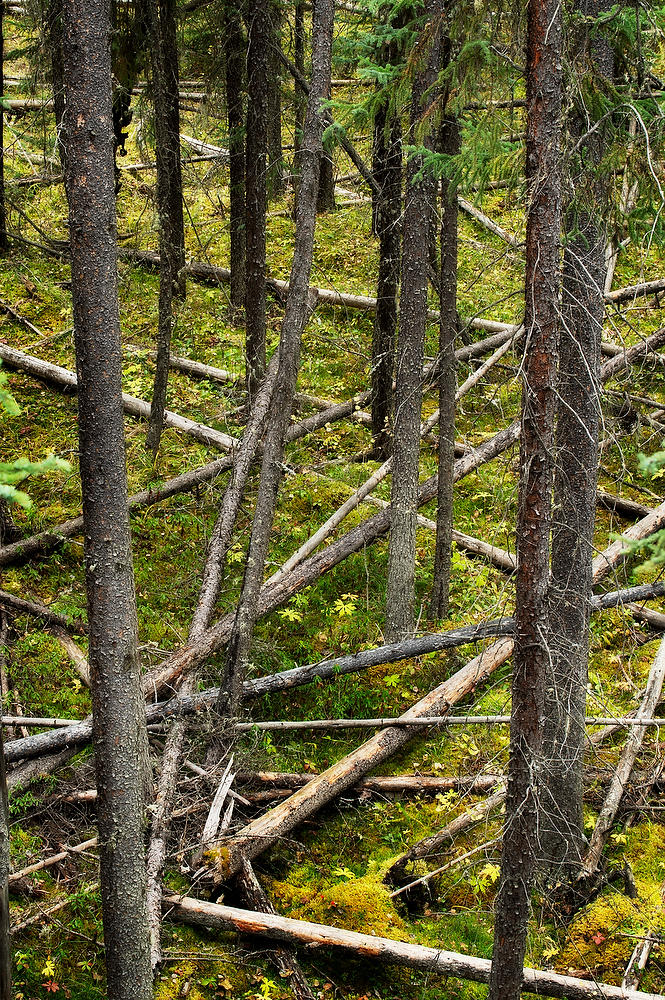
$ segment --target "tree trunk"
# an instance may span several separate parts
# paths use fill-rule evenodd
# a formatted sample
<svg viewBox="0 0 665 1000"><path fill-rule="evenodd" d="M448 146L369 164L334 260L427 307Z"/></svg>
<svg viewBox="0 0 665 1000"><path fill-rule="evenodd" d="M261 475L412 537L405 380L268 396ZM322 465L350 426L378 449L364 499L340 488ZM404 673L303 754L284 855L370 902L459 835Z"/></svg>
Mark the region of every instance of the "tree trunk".
<svg viewBox="0 0 665 1000"><path fill-rule="evenodd" d="M66 169L66 157L65 148L61 134L61 129L64 112L63 54L62 45L63 35L62 12L62 0L48 0L45 16L45 24L51 67L51 78L56 135L56 145L63 171Z"/></svg>
<svg viewBox="0 0 665 1000"><path fill-rule="evenodd" d="M0 254L5 253L8 249L5 197L4 164L4 107L2 99L4 98L4 10L0 4Z"/></svg>
<svg viewBox="0 0 665 1000"><path fill-rule="evenodd" d="M256 394L266 366L266 220L267 194L266 179L267 157L268 82L270 38L270 0L250 0L247 17L248 44L247 55L248 95L246 135L246 209L245 222L246 244L246 280L245 303L246 329L246 383L250 406Z"/></svg>
<svg viewBox="0 0 665 1000"><path fill-rule="evenodd" d="M281 331L277 381L271 405L253 526L242 589L226 660L227 684L232 714L240 701L244 671L249 651L254 623L259 612L259 596L282 470L284 448L299 366L302 333L311 308L309 283L313 253L319 168L323 122L320 106L330 86L333 9L332 0L318 0L313 11L312 77L301 154L303 164L296 216L296 237L290 280L290 289Z"/></svg>
<svg viewBox="0 0 665 1000"><path fill-rule="evenodd" d="M268 190L270 198L277 199L282 196L284 187L283 168L282 133L281 127L282 115L282 71L283 65L280 57L283 14L279 3L273 1L271 8L271 27L269 59L267 137L268 176Z"/></svg>
<svg viewBox="0 0 665 1000"><path fill-rule="evenodd" d="M605 256L606 234L601 220L608 195L594 173L602 155L602 132L596 129L583 145L575 174L569 179L570 193L565 222L569 237L564 253L554 493L550 604L550 655L545 698L544 763L539 830L539 854L549 879L558 882L571 877L579 868L585 842L582 813L584 730L589 647L589 626L598 459L598 438L601 413L600 390L600 349L604 312ZM606 42L590 46L588 31L584 35L582 59L590 50L593 66L582 67L588 72L597 71L612 79L612 57ZM570 130L573 140L579 140L587 130L590 111L582 107L571 112ZM604 0L584 0L577 9L595 17L605 5Z"/></svg>
<svg viewBox="0 0 665 1000"><path fill-rule="evenodd" d="M401 127L398 115L391 114L388 121L387 102L383 102L376 110L374 124L374 173L380 188L380 194L376 199L375 227L379 242L379 266L377 287L376 310L373 329L371 370L372 398L371 406L373 442L379 459L386 461L392 452L392 419L395 337L397 325L397 294L399 279L401 236L400 232L402 172Z"/></svg>
<svg viewBox="0 0 665 1000"><path fill-rule="evenodd" d="M449 181L444 176L442 184L440 299L439 366L439 416L437 529L432 593L430 607L431 617L444 617L448 611L451 563L453 510L453 477L455 446L456 362L454 344L457 333L457 197ZM461 142L459 121L449 117L442 122L440 133L440 149L445 155L454 156L460 152Z"/></svg>
<svg viewBox="0 0 665 1000"><path fill-rule="evenodd" d="M151 408L145 446L156 457L164 424L172 327L174 322L173 301L174 294L184 294L184 229L180 148L180 128L178 50L176 37L175 0L148 0L148 11L150 19L156 163L157 167L157 202L159 222L160 282L156 365Z"/></svg>
<svg viewBox="0 0 665 1000"><path fill-rule="evenodd" d="M3 733L0 725L0 1000L12 1000L12 953L9 902L10 845L9 823L10 823ZM9 616L0 612L0 659L1 663L0 676L6 677L5 660L10 624ZM3 683L0 696L3 700L8 693ZM3 15L0 11L0 22Z"/></svg>
<svg viewBox="0 0 665 1000"><path fill-rule="evenodd" d="M245 129L243 105L246 42L243 34L241 18L237 6L229 2L224 9L225 78L229 143L230 238L230 297L232 309L238 314L244 308L246 281L245 192Z"/></svg>
<svg viewBox="0 0 665 1000"><path fill-rule="evenodd" d="M556 364L558 344L560 268L560 175L561 57L562 15L559 0L529 0L527 48L527 184L530 197L527 216L525 293L525 325L528 347L524 363L521 443L517 525L516 633L513 678L509 768L500 883L496 904L493 958L489 1000L515 1000L519 997L538 840L537 790L542 762L542 722L549 655L548 604L553 437L556 402Z"/></svg>
<svg viewBox="0 0 665 1000"><path fill-rule="evenodd" d="M348 953L358 959L426 970L446 976L483 983L490 981L490 964L489 960L386 938L345 930L341 928L210 903L189 897L169 895L164 903L168 919L195 925L235 930L243 934L255 934L297 946L312 948L324 946ZM547 971L536 970L527 967L520 971L520 985L526 993L577 1000L662 1000L661 995L643 993Z"/></svg>
<svg viewBox="0 0 665 1000"><path fill-rule="evenodd" d="M412 156L408 162L404 214L401 284L395 391L395 408L391 499L393 511L389 548L385 634L389 641L395 641L413 632L414 623L415 551L425 326L427 321L427 298L429 262L427 233L434 190L434 180L425 174L419 177L423 167L423 156ZM439 29L437 25L432 37L427 38L426 64L417 70L413 84L410 130L410 142L415 145L417 129L427 110L426 102L431 101L431 89L436 80L440 59ZM430 23L440 10L440 0L427 0L426 13Z"/></svg>
<svg viewBox="0 0 665 1000"><path fill-rule="evenodd" d="M118 315L110 50L109 0L72 0L64 26L64 76L67 99L63 129L67 153L66 191L68 196L75 340L79 378L79 438L92 688L102 899L108 994L112 1000L148 1000L152 996L145 894L144 833L144 794L148 769L144 706L137 649L137 624L128 515L121 382L121 356Z"/></svg>

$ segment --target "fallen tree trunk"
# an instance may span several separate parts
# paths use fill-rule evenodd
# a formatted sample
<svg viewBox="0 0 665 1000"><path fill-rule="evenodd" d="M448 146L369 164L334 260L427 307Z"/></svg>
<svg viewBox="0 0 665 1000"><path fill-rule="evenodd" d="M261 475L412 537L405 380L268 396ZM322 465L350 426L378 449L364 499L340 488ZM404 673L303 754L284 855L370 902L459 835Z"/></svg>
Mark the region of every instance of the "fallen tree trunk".
<svg viewBox="0 0 665 1000"><path fill-rule="evenodd" d="M512 639L502 638L489 647L418 702L401 717L403 727L384 729L266 814L251 822L210 854L214 864L214 878L217 883L224 882L238 871L244 857L253 858L262 853L309 816L357 782L358 778L387 760L412 739L416 730L408 728L409 721L424 716L442 715L481 683L510 656L513 646Z"/></svg>
<svg viewBox="0 0 665 1000"><path fill-rule="evenodd" d="M242 933L264 936L303 947L323 946L343 949L357 957L437 972L443 975L484 983L489 981L491 964L489 960L340 929L324 925L209 903L183 896L169 895L164 898L165 918L202 926L229 929ZM523 991L534 994L578 1000L663 1000L659 996L557 974L553 972L536 970L525 967L523 975Z"/></svg>
<svg viewBox="0 0 665 1000"><path fill-rule="evenodd" d="M643 295L649 295L660 292L665 290L665 277L651 281L645 282L615 290L606 292L604 296L606 302L610 304L618 304Z"/></svg>
<svg viewBox="0 0 665 1000"><path fill-rule="evenodd" d="M588 880L594 876L598 868L603 848L608 837L625 789L644 738L645 729L639 725L632 729L613 778L603 806L600 812L583 861L581 879ZM650 672L645 695L636 717L638 720L652 718L659 701L665 677L665 639L660 644Z"/></svg>
<svg viewBox="0 0 665 1000"><path fill-rule="evenodd" d="M25 373L33 377L67 391L77 391L78 383L76 374L69 370L34 357L0 343L0 358L9 367ZM231 451L239 444L238 440L222 432L170 411L164 411L164 425L181 431L206 445L216 447L224 451ZM122 393L123 411L129 414L147 420L150 415L150 404L144 400Z"/></svg>
<svg viewBox="0 0 665 1000"><path fill-rule="evenodd" d="M243 698L255 697L309 683L318 678L325 678L365 669L371 666L405 659L499 635L510 636L514 627L513 618L503 618L496 621L421 637L361 652L350 656L295 668L247 681L243 686ZM8 762L37 757L84 744L91 738L91 721L87 719L68 727L52 732L39 734L14 741L5 748L5 755ZM220 689L214 688L200 693L177 697L148 706L146 710L146 721L148 725L165 719L194 714L214 704ZM665 584L647 584L593 598L593 610L603 610L636 598L642 600L665 593Z"/></svg>
<svg viewBox="0 0 665 1000"><path fill-rule="evenodd" d="M386 871L383 879L391 886L399 886L406 880L406 865L425 858L439 852L441 848L450 844L461 834L473 826L487 819L492 811L501 806L505 800L505 786L497 791L483 802L475 805L457 817L436 833L418 842L397 858Z"/></svg>
<svg viewBox="0 0 665 1000"><path fill-rule="evenodd" d="M65 616L53 611L48 607L39 602L27 600L0 589L0 606L9 609L15 614L26 615L38 618L50 626L54 626L66 632L81 635L87 635L87 625L81 622L74 622Z"/></svg>
<svg viewBox="0 0 665 1000"><path fill-rule="evenodd" d="M354 793L361 793L365 791L392 794L407 792L434 794L447 791L453 791L471 794L486 792L496 787L503 779L503 775L487 774L468 777L454 777L427 774L415 775L378 776L361 779L353 788ZM298 788L308 783L315 776L311 773L265 772L241 771L236 776L237 786L248 787L290 789Z"/></svg>
<svg viewBox="0 0 665 1000"><path fill-rule="evenodd" d="M619 497L605 491L597 490L596 497L597 505L603 508L626 516L632 518L642 518L651 513L653 509L630 499Z"/></svg>

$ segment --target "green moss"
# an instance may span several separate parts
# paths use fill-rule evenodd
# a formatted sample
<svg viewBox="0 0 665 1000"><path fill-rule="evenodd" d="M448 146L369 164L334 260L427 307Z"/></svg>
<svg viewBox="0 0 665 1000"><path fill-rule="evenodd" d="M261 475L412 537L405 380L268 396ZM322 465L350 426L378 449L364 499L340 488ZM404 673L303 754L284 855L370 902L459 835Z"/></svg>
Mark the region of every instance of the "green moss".
<svg viewBox="0 0 665 1000"><path fill-rule="evenodd" d="M316 884L314 868L302 867L290 873L287 880L274 882L272 887L274 894L281 904L280 910L293 918L332 924L349 930L398 939L405 935L405 925L396 910L389 891L382 880L383 871L372 862L364 876L356 877L350 869L333 869L332 878L323 884Z"/></svg>

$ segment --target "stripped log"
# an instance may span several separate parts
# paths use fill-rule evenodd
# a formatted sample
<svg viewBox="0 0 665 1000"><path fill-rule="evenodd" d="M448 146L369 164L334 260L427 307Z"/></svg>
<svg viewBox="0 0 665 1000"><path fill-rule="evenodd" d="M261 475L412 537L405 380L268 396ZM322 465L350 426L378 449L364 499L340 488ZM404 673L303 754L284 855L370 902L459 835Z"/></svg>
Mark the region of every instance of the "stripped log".
<svg viewBox="0 0 665 1000"><path fill-rule="evenodd" d="M379 664L393 662L497 636L511 636L515 621L510 618L502 618L495 621L416 638L360 652L350 656L295 668L246 681L243 687L243 698L255 697L307 684L318 678L331 678L343 673L355 672ZM61 730L39 734L15 741L6 747L5 755L8 762L37 757L84 744L89 741L92 731L90 719L86 719ZM146 721L148 725L164 720L197 713L211 706L219 696L219 688L214 688L200 693L177 697L148 706L146 710ZM643 600L650 596L661 596L665 591L665 584L647 584L615 592L592 598L592 610L603 610L636 598Z"/></svg>
<svg viewBox="0 0 665 1000"><path fill-rule="evenodd" d="M279 946L270 949L270 956L280 975L287 980L296 1000L315 1000L315 996L300 966L294 950ZM236 879L236 885L246 907L251 910L275 916L277 915L273 906L258 880L250 862L245 861Z"/></svg>
<svg viewBox="0 0 665 1000"><path fill-rule="evenodd" d="M424 970L486 984L489 980L491 961L447 951L340 929L334 927L205 902L185 896L167 895L164 900L165 918L194 925L235 930L240 933L267 937L301 947L325 946L340 949L357 957ZM523 991L535 994L577 1000L662 1000L662 996L623 989L618 987L525 967L523 975Z"/></svg>
<svg viewBox="0 0 665 1000"><path fill-rule="evenodd" d="M604 803L597 820L586 852L583 859L581 878L585 880L591 879L597 871L604 846L608 837L636 759L644 738L645 729L639 725L631 730L627 743L613 777ZM660 644L650 672L645 695L636 718L645 719L652 718L660 697L665 677L665 639Z"/></svg>
<svg viewBox="0 0 665 1000"><path fill-rule="evenodd" d="M243 857L255 858L308 817L356 783L359 778L391 757L412 739L416 730L408 728L409 721L424 716L444 715L451 707L482 683L510 656L513 646L512 639L503 638L493 644L418 702L401 717L402 727L381 730L362 745L263 816L251 822L237 834L210 853L214 866L213 876L216 882L223 882L239 870Z"/></svg>
<svg viewBox="0 0 665 1000"><path fill-rule="evenodd" d="M281 837L357 781L358 777L364 775L387 759L412 738L414 731L406 727L410 718L445 715L455 703L472 691L512 655L513 639L502 637L450 678L416 703L402 718L405 728L383 730L269 812L250 823L214 853L215 879L220 882L236 871L242 856L256 857ZM615 544L601 554L599 565L594 565L593 579L595 583L612 569L622 557L623 549ZM658 516L650 515L631 529L634 538L644 537L660 527ZM661 519L665 519L665 503L659 509Z"/></svg>
<svg viewBox="0 0 665 1000"><path fill-rule="evenodd" d="M69 657L77 672L82 682L88 687L90 687L90 669L88 661L85 655L78 645L65 630L56 626L49 629L50 633L54 636Z"/></svg>
<svg viewBox="0 0 665 1000"><path fill-rule="evenodd" d="M21 880L25 877L36 873L68 859L73 855L85 853L98 845L98 839L96 836L73 847L66 847L58 853L50 856L12 873L9 875L8 880L10 885Z"/></svg>
<svg viewBox="0 0 665 1000"><path fill-rule="evenodd" d="M652 512L652 508L628 498L619 497L613 494L601 490L597 490L596 497L597 505L603 508L631 518L643 518Z"/></svg>
<svg viewBox="0 0 665 1000"><path fill-rule="evenodd" d="M0 343L0 358L7 366L50 384L61 390L77 391L78 381L75 373L60 366L55 365ZM239 444L238 440L220 431L170 411L165 411L164 425L181 431L206 445L216 447L226 452L231 451ZM126 413L147 420L150 415L150 405L147 401L122 393L123 409Z"/></svg>
<svg viewBox="0 0 665 1000"><path fill-rule="evenodd" d="M486 792L496 787L503 779L503 775L489 774L454 777L429 774L419 775L376 776L362 779L353 787L354 793L373 792L384 794L397 794L407 792L429 794L450 791L471 794ZM302 787L315 776L310 773L240 771L235 778L238 786L249 787L291 789Z"/></svg>

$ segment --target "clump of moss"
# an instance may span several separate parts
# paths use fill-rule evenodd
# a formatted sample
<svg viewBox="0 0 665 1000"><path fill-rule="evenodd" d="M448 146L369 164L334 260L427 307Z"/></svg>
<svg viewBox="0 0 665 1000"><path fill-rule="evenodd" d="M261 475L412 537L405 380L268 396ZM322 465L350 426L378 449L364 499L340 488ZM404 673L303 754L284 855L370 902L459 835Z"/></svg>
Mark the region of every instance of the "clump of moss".
<svg viewBox="0 0 665 1000"><path fill-rule="evenodd" d="M396 910L388 890L382 880L382 870L371 862L365 875L357 877L348 869L344 869L338 881L331 880L322 886L313 879L314 872L305 872L302 868L291 873L288 880L273 883L273 893L281 903L280 910L295 918L334 925L345 929L398 939L405 934L404 924Z"/></svg>
<svg viewBox="0 0 665 1000"><path fill-rule="evenodd" d="M619 984L635 943L634 939L626 935L635 934L640 935L665 926L665 910L659 888L652 882L639 878L635 880L638 893L638 899L632 899L611 888L604 892L575 917L569 928L568 940L557 961L557 969L562 972L590 971L600 980L613 984Z"/></svg>

